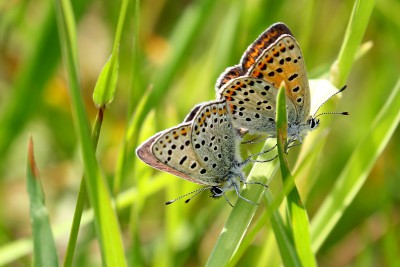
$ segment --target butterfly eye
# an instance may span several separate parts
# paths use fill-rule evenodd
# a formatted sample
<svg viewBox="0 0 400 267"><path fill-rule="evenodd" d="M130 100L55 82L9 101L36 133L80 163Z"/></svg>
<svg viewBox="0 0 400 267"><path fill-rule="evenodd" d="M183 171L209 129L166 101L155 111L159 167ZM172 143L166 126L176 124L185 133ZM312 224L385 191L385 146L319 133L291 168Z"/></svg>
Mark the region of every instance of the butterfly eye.
<svg viewBox="0 0 400 267"><path fill-rule="evenodd" d="M216 186L212 186L210 190L212 195L210 196L213 198L217 198L221 196L222 196L223 192L223 191L220 187Z"/></svg>
<svg viewBox="0 0 400 267"><path fill-rule="evenodd" d="M311 118L309 121L310 128L312 129L316 128L319 124L319 119Z"/></svg>
<svg viewBox="0 0 400 267"><path fill-rule="evenodd" d="M310 128L313 129L315 127L316 123L314 119L315 118L311 118L309 122Z"/></svg>

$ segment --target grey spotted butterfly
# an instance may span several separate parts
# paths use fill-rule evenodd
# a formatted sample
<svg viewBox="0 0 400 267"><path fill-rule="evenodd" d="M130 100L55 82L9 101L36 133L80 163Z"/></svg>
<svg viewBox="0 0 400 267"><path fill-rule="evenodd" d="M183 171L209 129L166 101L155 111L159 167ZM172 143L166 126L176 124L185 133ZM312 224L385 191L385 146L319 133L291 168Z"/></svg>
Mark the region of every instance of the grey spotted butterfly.
<svg viewBox="0 0 400 267"><path fill-rule="evenodd" d="M238 153L238 149L240 138L238 131L233 128L231 118L228 112L225 100L209 102L195 107L183 123L159 133L150 138L139 147L136 152L139 158L144 162L152 167L175 175L198 184L207 185L207 187L194 191L195 195L207 189L211 190L211 197L218 198L216 197L224 196L230 205L231 204L225 195L225 191L234 189L239 197L249 202L254 203L240 195L240 182L247 184L258 184L265 185L258 182L246 182L242 169L248 162L255 161L249 157L243 161ZM181 197L165 203L169 204L181 198ZM190 198L185 202L190 202Z"/></svg>

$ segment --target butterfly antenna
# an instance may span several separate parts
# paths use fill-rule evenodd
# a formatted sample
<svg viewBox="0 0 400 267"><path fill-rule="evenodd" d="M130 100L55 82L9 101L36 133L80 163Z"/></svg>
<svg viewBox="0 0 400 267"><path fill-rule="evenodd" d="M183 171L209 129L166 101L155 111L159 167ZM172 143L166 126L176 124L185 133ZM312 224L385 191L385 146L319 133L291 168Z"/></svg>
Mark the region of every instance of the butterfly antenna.
<svg viewBox="0 0 400 267"><path fill-rule="evenodd" d="M177 202L176 201L188 196L188 195L195 194L188 199L184 202L187 203L196 196L202 192L206 190L212 188L210 187L206 187L204 188L200 188L191 192L185 194L179 197L172 200L168 201L163 204L167 205L171 204L175 202Z"/></svg>
<svg viewBox="0 0 400 267"><path fill-rule="evenodd" d="M320 105L314 114L314 117L315 115L322 106L329 100L336 95L344 91L347 87L347 85L344 86L338 91L333 94ZM345 115L349 115L347 114L342 114ZM340 114L340 113L341 112L337 113ZM322 115L321 113L320 115Z"/></svg>
<svg viewBox="0 0 400 267"><path fill-rule="evenodd" d="M330 115L334 114L343 115L349 115L349 112L323 112L325 113L318 114L318 115L314 117L314 119L320 116L325 115Z"/></svg>

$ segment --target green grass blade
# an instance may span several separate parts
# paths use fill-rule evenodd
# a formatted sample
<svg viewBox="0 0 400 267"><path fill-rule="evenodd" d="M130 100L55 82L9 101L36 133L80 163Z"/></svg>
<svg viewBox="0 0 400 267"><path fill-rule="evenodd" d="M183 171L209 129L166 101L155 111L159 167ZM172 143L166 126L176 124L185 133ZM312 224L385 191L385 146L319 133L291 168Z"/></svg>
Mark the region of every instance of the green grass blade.
<svg viewBox="0 0 400 267"><path fill-rule="evenodd" d="M34 260L34 266L59 266L57 253L45 203L45 199L41 184L38 170L34 159L33 142L31 137L28 146L27 178L27 186L30 204L30 215L32 227L33 244L34 252L33 256Z"/></svg>
<svg viewBox="0 0 400 267"><path fill-rule="evenodd" d="M126 134L124 138L124 143L118 158L118 163L117 170L114 181L114 192L118 192L120 187L120 183L122 179L122 171L123 165L126 165L126 162L131 161L133 165L135 161L131 159L127 159L126 156L130 154L126 151L129 146L125 145L131 141L132 141L132 135L138 132L135 128L136 123L135 123L138 118L136 115L141 111L150 94L151 88L146 91L141 100L138 104L137 111L131 119L127 129ZM137 193L138 197L136 203L132 207L130 213L130 235L136 244L140 243L140 230L139 226L140 222L140 211L141 211L146 197L145 192L148 182L144 187L142 182L143 178L136 180L136 185ZM142 247L134 245L130 249L130 256L129 261L130 265L143 265L142 252ZM138 172L137 175L141 175Z"/></svg>
<svg viewBox="0 0 400 267"><path fill-rule="evenodd" d="M122 147L118 156L117 166L113 185L113 191L115 195L119 192L122 178L126 173L126 168L130 167L134 164L128 164L128 162L133 162L133 158L136 156L135 151L135 146L136 144L134 136L139 135L140 131L137 131L136 127L138 123L139 117L138 115L141 113L145 105L152 90L151 86L143 95L140 102L137 105L135 114L133 113L129 121L123 142Z"/></svg>
<svg viewBox="0 0 400 267"><path fill-rule="evenodd" d="M312 221L311 226L312 247L314 252L318 251L325 240L354 198L367 178L373 166L392 136L400 120L400 79L396 85L386 103L372 124L370 129L361 140L355 149L338 179L332 191L324 202Z"/></svg>
<svg viewBox="0 0 400 267"><path fill-rule="evenodd" d="M10 263L32 252L33 246L33 244L32 239L27 238L23 238L12 242L7 243L0 247L0 266L5 266Z"/></svg>
<svg viewBox="0 0 400 267"><path fill-rule="evenodd" d="M93 100L97 108L102 107L111 103L114 97L116 87L118 79L119 59L119 44L120 42L122 29L124 25L127 10L128 2L127 0L122 1L118 23L112 51L111 56L103 68L100 74L95 87L93 95Z"/></svg>
<svg viewBox="0 0 400 267"><path fill-rule="evenodd" d="M278 154L283 183L286 184L293 184L293 187L287 196L287 203L289 211L292 232L295 245L297 251L300 259L303 266L316 266L316 261L313 253L311 247L309 224L308 216L297 189L294 183L294 178L291 174L288 165L285 153L285 148L287 140L287 117L286 94L283 86L281 84L277 98L277 140ZM284 253L280 257L285 258Z"/></svg>
<svg viewBox="0 0 400 267"><path fill-rule="evenodd" d="M210 256L207 261L207 266L226 266L240 245L243 238L257 209L256 205L247 202L241 199L238 199L212 251ZM257 181L268 185L268 177L271 177L276 171L274 163L255 163L248 176L247 181ZM241 190L241 195L246 198L256 203L259 203L262 197L264 191L264 187L259 185L249 185ZM263 152L274 146L273 141L269 139L263 147ZM264 154L258 157L259 160L266 160L272 157Z"/></svg>
<svg viewBox="0 0 400 267"><path fill-rule="evenodd" d="M142 49L140 41L141 31L142 27L141 26L141 0L134 0L129 7L128 15L127 19L130 23L129 24L133 23L132 29L130 32L132 40L132 53L130 56L130 60L129 69L128 73L130 73L129 84L129 99L132 100L128 102L128 106L127 113L129 117L135 110L137 105L141 98L143 90L138 90L148 86L148 78L146 72L143 68L143 62L144 60L141 53L141 49Z"/></svg>
<svg viewBox="0 0 400 267"><path fill-rule="evenodd" d="M67 247L63 264L64 267L67 267L72 266L73 262L74 254L78 237L83 212L87 201L87 197L85 183L83 179L81 182L77 200L74 212L74 214L72 222L70 234ZM84 177L81 178L84 179Z"/></svg>
<svg viewBox="0 0 400 267"><path fill-rule="evenodd" d="M283 262L284 266L302 266L299 256L294 245L293 239L290 232L287 228L278 210L275 210L270 220L271 224L279 250L282 262ZM268 191L265 195L266 201L271 204L273 202L271 194Z"/></svg>
<svg viewBox="0 0 400 267"><path fill-rule="evenodd" d="M119 194L116 199L116 207L118 211L125 210L133 204L136 204L140 197L145 198L158 192L168 184L168 180L164 179L164 175L158 175L148 183L148 187L142 192L141 191L139 196L137 188L129 189ZM32 239L28 238L23 238L0 246L0 266L8 264L32 253L33 247ZM71 221L67 221L53 226L54 231L54 235L57 240L64 240L65 237L71 225ZM92 223L94 218L92 209L89 209L83 212L81 223L81 227L86 226Z"/></svg>
<svg viewBox="0 0 400 267"><path fill-rule="evenodd" d="M335 86L340 87L344 85L347 81L350 71L356 56L358 50L362 41L362 38L369 22L371 14L375 4L375 0L355 0L352 13L346 32L338 58L336 62L332 65L331 72L331 81Z"/></svg>
<svg viewBox="0 0 400 267"><path fill-rule="evenodd" d="M269 190L266 191L264 195L264 200L268 207L256 224L244 238L239 248L229 263L229 266L236 266L241 257L251 244L261 229L266 226L266 223L269 218L272 227L274 236L278 246L284 266L301 266L301 263L297 254L297 252L294 246L292 235L288 230L282 218L278 208L284 198L285 192L289 193L289 188L287 187L274 198ZM269 262L267 262L260 257L261 261L257 260L258 266L268 266Z"/></svg>
<svg viewBox="0 0 400 267"><path fill-rule="evenodd" d="M72 266L75 249L78 237L81 220L84 209L87 203L87 193L84 178L84 176L82 176L80 187L74 213L70 234L64 260L63 266ZM93 129L92 134L92 140L95 150L97 147L99 137L102 123L103 122L104 108L100 108L97 115Z"/></svg>
<svg viewBox="0 0 400 267"><path fill-rule="evenodd" d="M90 204L94 210L96 231L102 254L104 265L111 266L126 266L124 252L117 218L112 206L110 194L106 181L99 168L96 159L90 135L89 127L80 92L81 92L78 79L78 64L76 34L74 17L71 7L70 2L66 0L57 1L57 13L60 36L63 45L62 48L67 70L73 107L74 119L78 131L78 135L80 139L85 172L85 181Z"/></svg>
<svg viewBox="0 0 400 267"><path fill-rule="evenodd" d="M111 56L102 69L96 84L93 94L93 101L97 108L103 107L112 102L114 96L118 78L118 70L119 66L118 51L114 51Z"/></svg>
<svg viewBox="0 0 400 267"><path fill-rule="evenodd" d="M130 170L134 169L134 164L127 163L133 158L136 144L128 146L129 141L137 130L131 128L132 124L137 125L135 121L136 116L141 113L142 106L146 103L148 96L150 90L142 92L140 98L136 99L135 100L134 91L132 90L141 88L143 84L143 68L142 68L139 50L139 41L140 19L140 0L136 0L132 3L133 23L134 21L133 31L132 58L131 62L132 62L130 85L131 88L130 93L130 97L131 101L129 101L128 113L129 120L120 151L118 156L117 165L112 186L112 190L115 196L120 190L120 186L122 181L122 177L128 176L128 167ZM134 137L133 140L137 140Z"/></svg>
<svg viewBox="0 0 400 267"><path fill-rule="evenodd" d="M254 215L257 207L239 199L233 209L207 262L207 266L223 266L229 263L230 260L238 249ZM281 202L285 193L291 192L292 188L289 184L285 184L285 189L277 198L270 202L268 201L269 206L267 213L267 218L271 217L271 222L276 233L276 238L278 238L278 244L282 250L281 255L284 262L289 266L300 266L301 264L296 256L287 259L287 255L296 255L296 251L293 248L293 244L290 244L287 230L282 230L286 228L280 218L280 215L275 213ZM267 184L267 177L271 177L276 170L274 164L256 163L249 174L248 181L258 181ZM258 203L262 197L263 189L259 186L251 185L241 191L242 196ZM274 145L272 140L267 141L262 150L264 151L270 148ZM257 160L264 160L268 159L268 155L261 155Z"/></svg>

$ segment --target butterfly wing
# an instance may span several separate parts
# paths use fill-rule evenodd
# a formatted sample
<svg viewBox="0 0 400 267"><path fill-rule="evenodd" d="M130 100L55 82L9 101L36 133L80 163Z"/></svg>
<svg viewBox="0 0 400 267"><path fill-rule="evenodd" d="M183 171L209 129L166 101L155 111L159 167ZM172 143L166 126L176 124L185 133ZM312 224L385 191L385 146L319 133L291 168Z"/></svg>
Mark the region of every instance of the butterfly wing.
<svg viewBox="0 0 400 267"><path fill-rule="evenodd" d="M222 87L231 80L241 76L245 75L246 72L243 70L241 64L231 67L227 68L219 77L217 80L215 87L216 89L217 90Z"/></svg>
<svg viewBox="0 0 400 267"><path fill-rule="evenodd" d="M232 117L233 123L235 127L248 129L251 134L256 133L267 133L268 135L275 136L276 130L275 118L276 116L276 98L278 90L271 84L261 79L250 77L240 77L232 80L222 88L220 90L218 94L220 98L224 98L227 102L228 110ZM288 101L288 110L294 110L293 105Z"/></svg>
<svg viewBox="0 0 400 267"><path fill-rule="evenodd" d="M310 112L310 92L304 59L300 48L293 36L287 34L283 34L279 38L260 54L256 61L249 69L247 75L261 79L262 79L269 83L275 88L279 88L281 81L285 83L286 94L291 103L294 108L294 113L289 109L289 114L288 119L289 123L299 124L304 122L308 119Z"/></svg>
<svg viewBox="0 0 400 267"><path fill-rule="evenodd" d="M184 120L184 122L188 122L192 121L196 114L197 114L199 110L203 105L207 103L208 102L203 102L201 103L200 103L193 107L191 111L187 114Z"/></svg>
<svg viewBox="0 0 400 267"><path fill-rule="evenodd" d="M248 71L255 63L256 61L266 48L267 48L278 39L281 35L285 34L292 35L290 31L286 25L282 23L276 23L271 26L265 31L251 44L249 46L244 53L239 64L235 66L227 68L220 76L217 81L216 86L217 89L223 87L226 83L235 78L245 75Z"/></svg>
<svg viewBox="0 0 400 267"><path fill-rule="evenodd" d="M194 149L197 155L199 160L209 174L215 177L215 178L220 184L226 181L228 174L233 171L232 168L240 159L237 154L238 145L238 140L239 138L237 132L233 127L232 122L227 110L226 102L223 100L221 101L214 101L204 105L199 111L193 121L192 141Z"/></svg>
<svg viewBox="0 0 400 267"><path fill-rule="evenodd" d="M195 183L209 185L215 185L212 177L201 174L203 167L198 161L191 142L191 123L187 122L166 130L153 136L146 141L137 149L136 153L140 159L153 168L170 173Z"/></svg>

